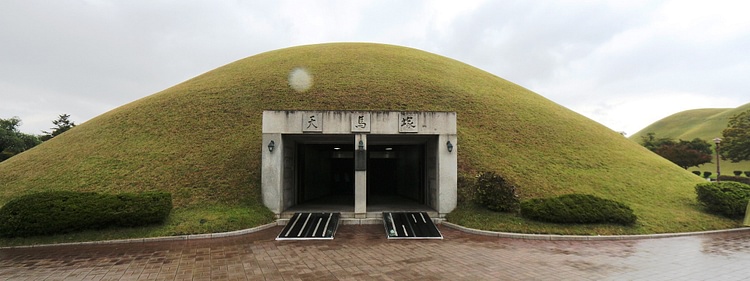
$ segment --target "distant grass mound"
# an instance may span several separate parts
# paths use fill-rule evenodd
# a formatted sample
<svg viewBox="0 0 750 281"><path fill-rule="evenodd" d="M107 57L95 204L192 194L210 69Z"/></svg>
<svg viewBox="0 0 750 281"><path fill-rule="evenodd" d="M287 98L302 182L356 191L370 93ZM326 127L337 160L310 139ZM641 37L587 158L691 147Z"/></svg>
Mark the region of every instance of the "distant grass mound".
<svg viewBox="0 0 750 281"><path fill-rule="evenodd" d="M492 171L516 185L521 199L548 197L572 193L590 194L622 202L632 207L640 222L630 232L640 233L685 231L733 227L738 223L702 213L695 199L694 186L702 180L652 153L617 133L520 86L464 63L419 50L389 45L358 43L338 43L295 47L263 53L228 64L158 93L125 105L90 120L55 138L0 164L0 205L15 197L28 193L52 190L93 191L103 193L166 191L173 195L174 208L167 225L142 235L178 234L229 230L261 224L272 220L272 215L260 202L261 121L262 110L338 110L457 111L459 173L470 177L482 171ZM302 66L312 75L313 85L305 92L295 92L286 81L291 70ZM454 215L455 222L473 226L470 222ZM500 224L485 228L513 230ZM467 204L461 204L457 212L467 213Z"/></svg>
<svg viewBox="0 0 750 281"><path fill-rule="evenodd" d="M630 139L637 142L641 142L641 137L645 136L649 133L655 133L656 137L667 137L677 140L681 139L686 140L691 140L695 138L700 138L713 143L713 139L717 137L722 137L722 132L727 126L729 119L733 116L745 111L750 110L750 103L734 108L713 108L689 110L673 114L658 121L632 135ZM736 170L743 171L750 171L750 162L746 161L734 163L728 160L722 160L720 164L722 171L722 175L732 175L732 171ZM706 164L697 168L693 167L688 170L713 171L715 175L715 162Z"/></svg>

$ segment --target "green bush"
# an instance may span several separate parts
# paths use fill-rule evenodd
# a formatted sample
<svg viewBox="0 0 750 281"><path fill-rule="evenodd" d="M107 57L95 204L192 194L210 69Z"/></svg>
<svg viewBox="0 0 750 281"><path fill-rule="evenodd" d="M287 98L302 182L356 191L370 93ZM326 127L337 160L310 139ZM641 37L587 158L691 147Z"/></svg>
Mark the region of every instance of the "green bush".
<svg viewBox="0 0 750 281"><path fill-rule="evenodd" d="M698 176L702 175L701 174L701 172L699 171L692 171L692 173Z"/></svg>
<svg viewBox="0 0 750 281"><path fill-rule="evenodd" d="M517 212L520 204L520 199L516 192L516 187L508 182L500 176L492 172L484 172L477 178L476 185L476 198L478 203L493 211L506 212Z"/></svg>
<svg viewBox="0 0 750 281"><path fill-rule="evenodd" d="M729 218L740 218L744 216L747 205L750 198L750 185L729 181L725 181L718 183L714 182L710 183L702 183L695 186L698 201L710 212L722 215Z"/></svg>
<svg viewBox="0 0 750 281"><path fill-rule="evenodd" d="M172 207L172 201L170 193L152 193L109 195L88 192L54 191L26 195L13 199L0 208L0 236L12 237L55 234L71 232L86 229L98 229L111 226L138 226L151 224L163 221L170 214Z"/></svg>
<svg viewBox="0 0 750 281"><path fill-rule="evenodd" d="M733 171L733 174L738 177L742 175L742 171Z"/></svg>
<svg viewBox="0 0 750 281"><path fill-rule="evenodd" d="M161 223L169 214L173 206L171 194L163 192L149 192L151 193L133 194L122 194L116 195L119 204L109 210L114 213L115 222L114 225L130 227Z"/></svg>
<svg viewBox="0 0 750 281"><path fill-rule="evenodd" d="M750 177L750 171L744 171L744 173L746 177Z"/></svg>
<svg viewBox="0 0 750 281"><path fill-rule="evenodd" d="M626 225L631 225L636 222L637 217L629 206L619 202L590 195L580 194L570 194L557 197L527 200L521 203L521 215L526 218L539 221L558 223L573 223L577 224L608 223Z"/></svg>
<svg viewBox="0 0 750 281"><path fill-rule="evenodd" d="M703 174L703 178L709 178L712 174L712 172L706 171L704 171Z"/></svg>
<svg viewBox="0 0 750 281"><path fill-rule="evenodd" d="M719 181L729 181L738 182L750 185L750 178L746 177L736 176L725 176L723 175L718 177Z"/></svg>
<svg viewBox="0 0 750 281"><path fill-rule="evenodd" d="M457 178L457 202L464 203L469 202L475 198L476 189L475 186L475 178L459 174Z"/></svg>

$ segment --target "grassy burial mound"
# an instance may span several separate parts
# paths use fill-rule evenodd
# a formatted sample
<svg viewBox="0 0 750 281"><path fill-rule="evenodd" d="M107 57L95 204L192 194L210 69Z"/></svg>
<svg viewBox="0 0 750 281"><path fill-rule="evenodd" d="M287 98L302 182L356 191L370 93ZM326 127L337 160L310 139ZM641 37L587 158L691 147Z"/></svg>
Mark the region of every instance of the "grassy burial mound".
<svg viewBox="0 0 750 281"><path fill-rule="evenodd" d="M661 119L632 135L630 139L637 142L641 142L641 137L645 136L649 133L654 133L657 138L665 137L675 139L691 140L695 138L703 139L713 143L713 139L717 137L722 137L722 131L727 128L728 121L731 117L750 109L750 103L734 108L713 108L689 110L677 113ZM720 163L723 175L731 175L733 170L744 171L750 171L750 161L744 161L737 163L733 163L728 160L721 160ZM711 171L715 173L715 162L703 165L698 168L693 167L688 170Z"/></svg>
<svg viewBox="0 0 750 281"><path fill-rule="evenodd" d="M522 199L547 197L573 193L592 194L631 205L640 222L629 232L640 233L682 231L731 227L737 223L701 213L697 205L693 188L700 179L603 126L522 87L464 63L415 49L388 45L360 43L336 43L295 47L263 53L228 64L165 90L120 107L79 125L70 131L0 164L0 205L15 197L32 192L52 190L94 191L102 193L164 191L172 193L174 208L166 225L143 235L156 235L220 231L248 227L271 221L273 217L260 201L261 119L263 110L343 110L456 111L458 120L459 174L470 177L481 171L494 171L516 185ZM312 77L310 87L303 92L289 86L289 74L301 67ZM502 225L479 226L487 228L504 229ZM471 223L457 219L458 223Z"/></svg>
<svg viewBox="0 0 750 281"><path fill-rule="evenodd" d="M656 137L665 137L688 140L698 138L709 140L721 136L722 131L727 127L728 120L733 116L745 111L750 110L750 103L734 108L716 108L696 109L679 112L659 120L634 134L630 138L637 141L642 137L651 132L656 133Z"/></svg>

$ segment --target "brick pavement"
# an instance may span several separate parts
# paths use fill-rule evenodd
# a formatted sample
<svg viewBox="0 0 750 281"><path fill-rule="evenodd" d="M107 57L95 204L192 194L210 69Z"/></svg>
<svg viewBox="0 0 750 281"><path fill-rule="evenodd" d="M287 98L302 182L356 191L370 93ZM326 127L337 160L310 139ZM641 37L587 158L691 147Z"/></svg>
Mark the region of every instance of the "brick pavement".
<svg viewBox="0 0 750 281"><path fill-rule="evenodd" d="M445 240L386 240L382 225L345 225L340 227L334 241L274 241L281 227L235 237L193 240L101 245L56 246L32 248L0 249L0 280L421 280L707 280L741 280L750 278L750 233L744 232L683 237L621 241L552 241L499 238L470 234L440 226Z"/></svg>

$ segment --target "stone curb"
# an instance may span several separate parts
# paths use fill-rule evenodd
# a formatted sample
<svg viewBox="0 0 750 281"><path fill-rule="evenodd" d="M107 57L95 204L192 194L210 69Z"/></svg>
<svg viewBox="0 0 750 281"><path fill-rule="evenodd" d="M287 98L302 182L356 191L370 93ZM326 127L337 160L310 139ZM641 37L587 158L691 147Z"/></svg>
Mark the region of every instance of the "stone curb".
<svg viewBox="0 0 750 281"><path fill-rule="evenodd" d="M653 239L703 235L738 232L750 232L750 227L718 230L678 233L647 234L639 235L606 235L602 236L572 235L529 234L520 233L500 232L481 230L470 228L447 222L442 222L443 225L464 232L479 235L489 236L503 238L526 239L531 240L571 241L605 241L628 240L634 240Z"/></svg>
<svg viewBox="0 0 750 281"><path fill-rule="evenodd" d="M234 231L226 232L202 234L172 236L160 237L140 238L126 239L79 242L48 244L30 245L16 246L0 247L0 249L8 249L31 248L58 246L68 246L91 245L114 244L143 243L149 242L172 241L184 241L200 239L218 238L236 236L253 233L277 226L279 222L268 223L270 224L261 225L256 227Z"/></svg>
<svg viewBox="0 0 750 281"><path fill-rule="evenodd" d="M677 237L739 232L750 232L750 227L721 230L704 231L698 232L633 235L611 235L601 236L567 235L530 234L488 231L475 229L462 226L445 221L441 221L440 224L453 229L472 234L494 237L535 240L568 241L602 241L625 240L636 240ZM9 249L32 248L58 246L99 245L108 244L118 244L139 243L169 241L186 241L190 240L218 238L236 236L257 232L280 225L278 221L271 223L247 229L227 232L159 237L142 238L96 241L48 244L14 246L0 247L0 249Z"/></svg>

